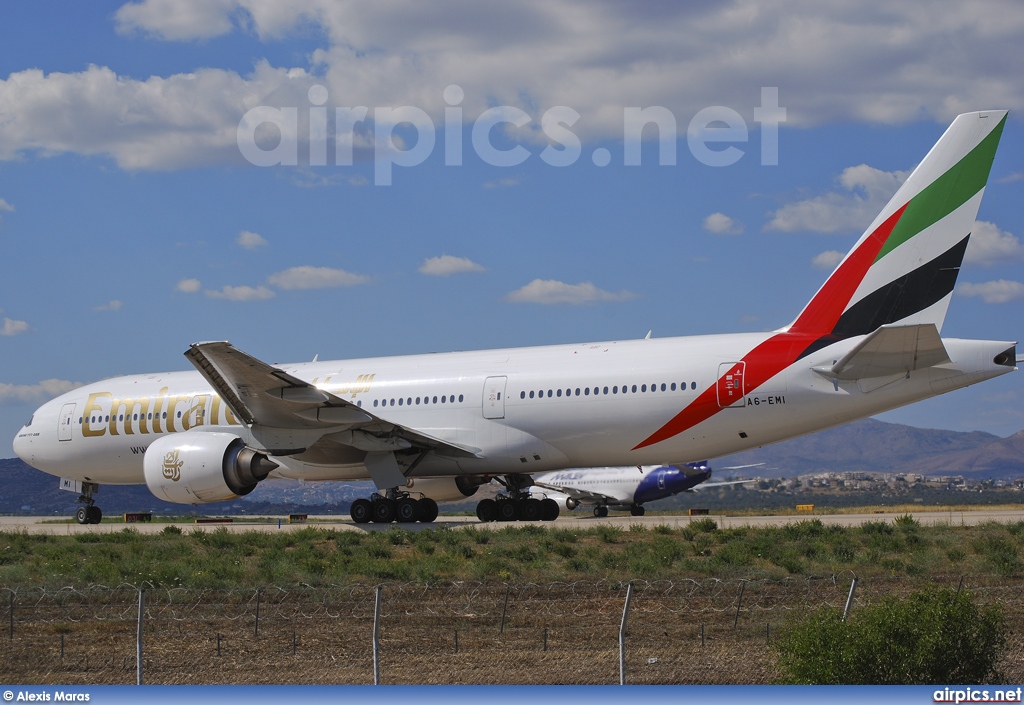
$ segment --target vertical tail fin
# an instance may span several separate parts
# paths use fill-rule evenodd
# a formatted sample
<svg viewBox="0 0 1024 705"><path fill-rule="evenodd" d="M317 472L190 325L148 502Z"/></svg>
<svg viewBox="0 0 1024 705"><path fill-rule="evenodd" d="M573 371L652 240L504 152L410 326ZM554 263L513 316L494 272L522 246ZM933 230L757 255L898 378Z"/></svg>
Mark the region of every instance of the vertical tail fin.
<svg viewBox="0 0 1024 705"><path fill-rule="evenodd" d="M811 334L832 341L870 333L885 324L933 324L940 330L979 207L1006 117L1007 111L983 111L959 115L788 329L792 333Z"/></svg>

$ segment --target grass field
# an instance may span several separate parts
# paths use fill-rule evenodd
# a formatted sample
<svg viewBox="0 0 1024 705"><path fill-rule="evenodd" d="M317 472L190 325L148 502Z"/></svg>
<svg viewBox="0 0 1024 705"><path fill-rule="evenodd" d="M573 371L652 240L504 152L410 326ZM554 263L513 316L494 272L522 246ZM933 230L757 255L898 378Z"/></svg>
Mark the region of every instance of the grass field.
<svg viewBox="0 0 1024 705"><path fill-rule="evenodd" d="M171 526L154 535L142 534L129 527L114 533L88 533L69 536L0 532L0 587L129 586L217 588L422 581L570 582L576 580L656 580L683 577L731 579L777 579L852 571L860 576L996 575L1008 577L1024 575L1021 548L1024 543L1024 523L923 527L908 514L892 522L874 521L853 528L827 526L815 518L776 528L718 528L712 519L698 520L681 529L658 526L650 529L634 524L629 529L607 526L571 530L533 525L510 525L497 530L469 528L411 532L397 527L381 532L358 532L313 528L281 533L181 530Z"/></svg>

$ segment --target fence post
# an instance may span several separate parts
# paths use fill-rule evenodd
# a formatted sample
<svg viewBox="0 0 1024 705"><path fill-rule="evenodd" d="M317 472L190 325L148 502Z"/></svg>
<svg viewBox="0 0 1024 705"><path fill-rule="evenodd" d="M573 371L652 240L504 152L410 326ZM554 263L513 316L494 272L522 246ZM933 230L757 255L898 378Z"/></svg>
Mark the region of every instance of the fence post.
<svg viewBox="0 0 1024 705"><path fill-rule="evenodd" d="M851 583L850 589L847 600L845 605L843 614L842 621L846 621L848 615L852 605L852 602L855 590L858 580L855 575Z"/></svg>
<svg viewBox="0 0 1024 705"><path fill-rule="evenodd" d="M260 607L261 599L261 593L258 588L256 592L255 625L254 630L254 636L258 638L259 628Z"/></svg>
<svg viewBox="0 0 1024 705"><path fill-rule="evenodd" d="M506 619L508 602L509 598L510 586L506 585L506 590L503 609L502 613L501 622L499 630L499 634L503 634Z"/></svg>
<svg viewBox="0 0 1024 705"><path fill-rule="evenodd" d="M741 582L741 588L737 604L736 612L734 620L734 631L738 625L738 619L740 612L742 601L743 596L745 588L745 582Z"/></svg>
<svg viewBox="0 0 1024 705"><path fill-rule="evenodd" d="M626 681L625 666L625 640L628 614L632 598L633 588L633 582L629 581L627 591L619 633L620 685L625 685Z"/></svg>
<svg viewBox="0 0 1024 705"><path fill-rule="evenodd" d="M137 633L137 685L143 685L143 627L144 605L144 588L139 588Z"/></svg>
<svg viewBox="0 0 1024 705"><path fill-rule="evenodd" d="M373 659L374 685L380 685L380 665L379 644L380 622L380 613L382 590L382 585L377 585L375 592L375 602L373 632Z"/></svg>

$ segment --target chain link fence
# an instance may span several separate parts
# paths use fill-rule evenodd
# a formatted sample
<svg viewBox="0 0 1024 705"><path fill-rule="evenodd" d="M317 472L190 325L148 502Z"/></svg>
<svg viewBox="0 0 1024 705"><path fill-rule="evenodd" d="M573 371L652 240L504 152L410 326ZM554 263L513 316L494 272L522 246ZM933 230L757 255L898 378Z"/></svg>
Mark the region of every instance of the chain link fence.
<svg viewBox="0 0 1024 705"><path fill-rule="evenodd" d="M378 664L382 684L607 684L620 682L619 632L628 584L601 581L512 585L462 582L438 585L418 583L384 584L381 591ZM144 587L142 618L142 681L155 684L373 684L375 585L343 586L216 590ZM631 684L694 683L764 684L777 677L769 642L791 618L827 605L841 610L846 602L852 574L829 577L780 580L714 580L635 581L625 640L625 681ZM138 664L139 587L127 586L50 589L0 589L0 610L6 609L0 675L5 682L79 684L135 684ZM1024 582L984 576L962 582L979 603L1001 605L1009 627L1009 642L1001 669L1012 682L1024 681ZM905 578L859 580L852 611L888 595L907 594L925 583ZM961 579L953 576L941 584L956 586Z"/></svg>

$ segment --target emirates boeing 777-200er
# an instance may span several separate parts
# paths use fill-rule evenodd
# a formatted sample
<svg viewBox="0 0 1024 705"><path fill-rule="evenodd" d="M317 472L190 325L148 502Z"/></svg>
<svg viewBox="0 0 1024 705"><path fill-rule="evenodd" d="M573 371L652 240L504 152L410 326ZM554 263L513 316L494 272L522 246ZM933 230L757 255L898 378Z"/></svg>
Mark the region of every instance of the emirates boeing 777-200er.
<svg viewBox="0 0 1024 705"><path fill-rule="evenodd" d="M100 484L146 484L159 499L185 504L226 501L249 492L267 477L341 481L371 478L378 492L351 505L354 521L433 521L439 500L467 496L493 477L506 488L498 501L481 506L480 518L553 519L557 504L528 496L532 475L564 468L682 463L734 453L862 418L1005 374L1017 367L1015 343L939 337L1005 121L1005 110L960 114L793 322L777 331L348 360L269 365L223 342L195 343L184 353L196 370L115 378L84 386L42 405L14 440L14 451L30 465L61 478L61 487L80 493L79 522L95 523L102 515L93 498Z"/></svg>

